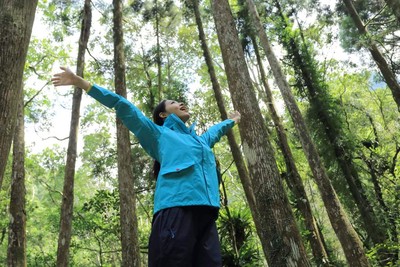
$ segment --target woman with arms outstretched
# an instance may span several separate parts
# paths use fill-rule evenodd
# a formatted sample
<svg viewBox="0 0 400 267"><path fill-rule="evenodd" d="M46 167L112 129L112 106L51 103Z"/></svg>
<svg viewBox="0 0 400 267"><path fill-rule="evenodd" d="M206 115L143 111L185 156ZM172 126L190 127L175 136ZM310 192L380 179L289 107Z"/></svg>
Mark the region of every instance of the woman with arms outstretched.
<svg viewBox="0 0 400 267"><path fill-rule="evenodd" d="M115 109L117 116L131 132L133 132L146 152L155 160L155 174L157 179L154 200L154 212L149 243L149 267L217 267L222 266L220 247L215 221L217 218L220 205L219 188L215 158L211 149L227 131L240 121L240 114L236 112L232 113L227 120L213 126L200 136L195 133L194 124L187 128L186 123L190 117L187 107L182 103L172 100L162 100L153 112L153 122L144 116L138 108L123 97L97 85L91 84L65 67L61 67L63 72L53 75L52 82L56 86L72 85L83 89L92 97L107 107Z"/></svg>

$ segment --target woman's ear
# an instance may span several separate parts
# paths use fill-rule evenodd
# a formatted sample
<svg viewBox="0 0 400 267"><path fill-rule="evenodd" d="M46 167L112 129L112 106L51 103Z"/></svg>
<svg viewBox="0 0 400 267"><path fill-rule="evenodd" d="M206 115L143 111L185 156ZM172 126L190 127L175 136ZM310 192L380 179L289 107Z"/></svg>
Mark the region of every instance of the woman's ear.
<svg viewBox="0 0 400 267"><path fill-rule="evenodd" d="M168 113L164 112L160 112L159 114L159 118L160 117L164 119L168 116Z"/></svg>

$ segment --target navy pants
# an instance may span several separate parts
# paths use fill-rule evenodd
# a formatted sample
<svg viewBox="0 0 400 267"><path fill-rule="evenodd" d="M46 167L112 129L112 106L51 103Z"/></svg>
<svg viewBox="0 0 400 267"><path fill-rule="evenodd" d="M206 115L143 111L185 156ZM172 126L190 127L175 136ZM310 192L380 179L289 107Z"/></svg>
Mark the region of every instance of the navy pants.
<svg viewBox="0 0 400 267"><path fill-rule="evenodd" d="M155 214L153 218L152 227L149 243L149 256L148 254L149 267L220 267L222 264L220 245L215 221L218 215L218 209L205 206L190 206L188 207L175 207L162 210Z"/></svg>

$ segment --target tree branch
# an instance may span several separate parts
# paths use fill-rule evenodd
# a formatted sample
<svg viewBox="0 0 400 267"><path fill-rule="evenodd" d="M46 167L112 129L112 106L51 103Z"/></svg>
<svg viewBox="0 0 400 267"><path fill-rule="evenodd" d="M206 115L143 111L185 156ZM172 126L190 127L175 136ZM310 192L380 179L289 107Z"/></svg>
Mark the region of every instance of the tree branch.
<svg viewBox="0 0 400 267"><path fill-rule="evenodd" d="M387 3L386 5L385 3L381 10L379 10L377 14L375 14L372 18L367 21L366 22L364 25L365 28L367 28L367 27L370 23L372 21L383 12L383 10L387 7Z"/></svg>
<svg viewBox="0 0 400 267"><path fill-rule="evenodd" d="M28 100L24 105L24 107L27 107L30 103L31 102L32 102L35 97L39 95L44 88L49 84L52 82L50 81L49 81L38 91L37 92L37 93Z"/></svg>

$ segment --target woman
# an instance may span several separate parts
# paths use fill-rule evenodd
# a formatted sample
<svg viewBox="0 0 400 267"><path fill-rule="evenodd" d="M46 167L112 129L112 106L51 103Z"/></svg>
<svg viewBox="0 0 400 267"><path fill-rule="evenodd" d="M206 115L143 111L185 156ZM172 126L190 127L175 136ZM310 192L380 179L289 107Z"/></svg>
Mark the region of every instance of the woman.
<svg viewBox="0 0 400 267"><path fill-rule="evenodd" d="M84 89L88 94L107 107L115 109L117 116L131 132L133 132L146 152L156 161L155 168L157 179L154 200L154 213L149 244L149 266L177 267L204 266L210 267L222 265L219 241L215 221L218 215L219 203L219 193L215 159L211 149L227 131L240 121L240 115L237 111L230 115L229 119L211 127L202 136L197 136L194 130L195 123L188 128L185 124L190 116L188 109L184 104L171 100L163 100L155 109L153 115L154 123L145 117L140 110L124 98L97 85L93 85L64 67L60 68L64 71L54 75L52 81L55 86L72 85Z"/></svg>

